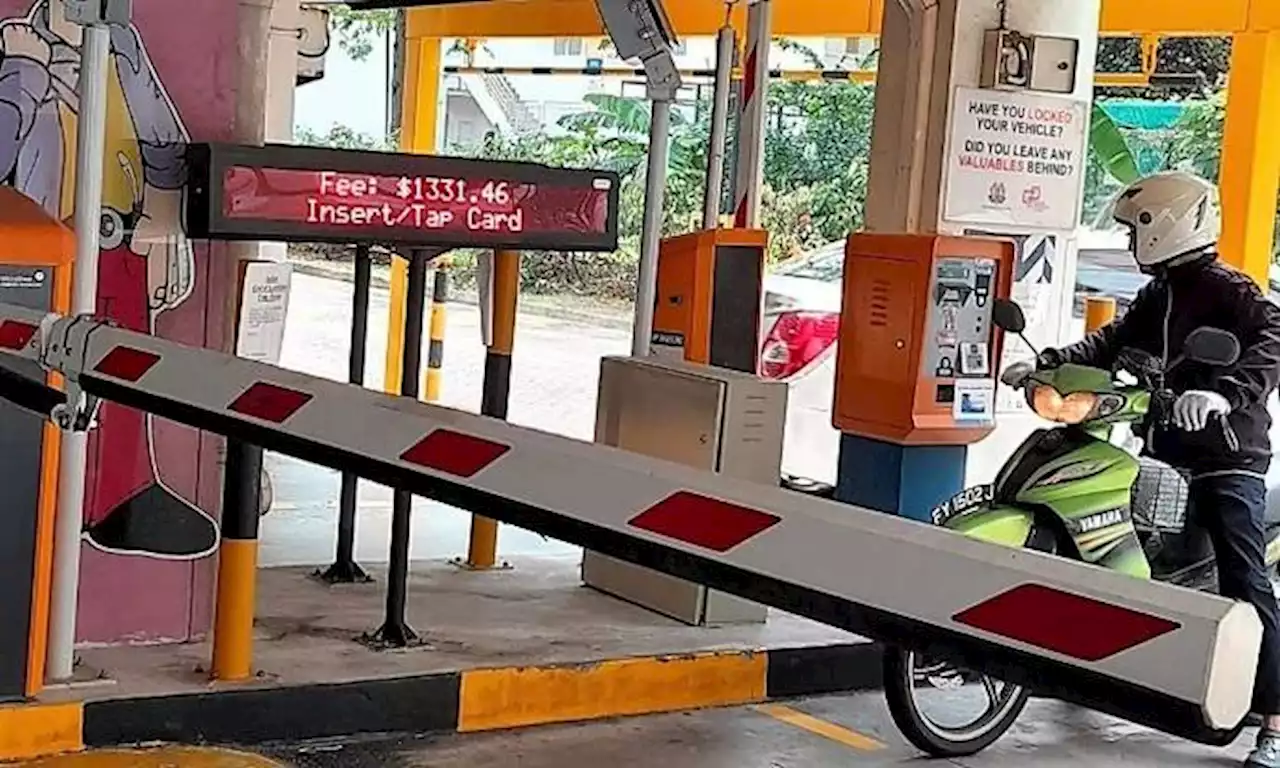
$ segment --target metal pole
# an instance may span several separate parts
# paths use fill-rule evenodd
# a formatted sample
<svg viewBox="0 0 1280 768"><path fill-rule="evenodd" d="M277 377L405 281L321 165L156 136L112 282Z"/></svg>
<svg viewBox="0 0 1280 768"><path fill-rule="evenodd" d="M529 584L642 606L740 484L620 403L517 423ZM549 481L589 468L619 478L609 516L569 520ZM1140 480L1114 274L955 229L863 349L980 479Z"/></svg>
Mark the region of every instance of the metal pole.
<svg viewBox="0 0 1280 768"><path fill-rule="evenodd" d="M212 678L221 681L245 681L253 676L253 643L256 589L256 576L261 495L260 480L264 454L261 448L230 438L226 445L226 461L224 469L223 506L221 521L222 539L220 544L216 594L216 611L212 647Z"/></svg>
<svg viewBox="0 0 1280 768"><path fill-rule="evenodd" d="M758 223L763 177L763 162L767 115L768 63L771 46L770 0L757 0L748 7L748 26L747 53L743 76L739 133L735 222L737 228L754 228Z"/></svg>
<svg viewBox="0 0 1280 768"><path fill-rule="evenodd" d="M449 270L451 263L446 255L437 261L434 272L431 308L430 315L428 356L424 397L426 402L434 403L440 400L442 386L444 347L447 325L447 306L449 299Z"/></svg>
<svg viewBox="0 0 1280 768"><path fill-rule="evenodd" d="M487 351L482 389L481 414L506 421L508 415L512 361L518 305L521 253L517 251L500 250L493 252L492 335ZM497 567L497 542L499 529L497 521L473 514L471 525L467 559L460 565L471 570L491 570ZM505 562L500 568L510 568Z"/></svg>
<svg viewBox="0 0 1280 768"><path fill-rule="evenodd" d="M76 314L96 313L107 102L107 84L110 49L110 33L105 25L84 26L78 87L79 104L74 197L75 208L74 221L77 243L71 313ZM61 442L47 661L49 679L67 680L73 677L78 587L80 578L81 533L83 528L88 434L81 432L64 432Z"/></svg>
<svg viewBox="0 0 1280 768"><path fill-rule="evenodd" d="M731 83L731 77L736 39L734 28L728 25L720 30L718 38L715 85L714 89L708 167L704 205L703 229L712 229L718 226L722 201Z"/></svg>
<svg viewBox="0 0 1280 768"><path fill-rule="evenodd" d="M365 583L372 580L356 562L354 556L356 515L359 477L346 471L341 477L340 503L336 555L334 563L320 578L327 583ZM355 279L349 355L349 383L362 387L364 380L369 314L372 260L369 245L359 245L355 250Z"/></svg>
<svg viewBox="0 0 1280 768"><path fill-rule="evenodd" d="M645 200L641 238L641 250L638 273L632 347L632 356L648 356L650 347L654 317L659 250L662 234L665 189L668 163L671 101L664 99L654 99L651 119Z"/></svg>
<svg viewBox="0 0 1280 768"><path fill-rule="evenodd" d="M406 620L407 583L411 529L412 493L396 489L394 494L385 621L373 637L374 643L394 647L405 647L417 641L418 637ZM417 401L421 372L421 355L426 296L426 282L429 254L421 249L411 252L408 268L404 330L404 352L399 395Z"/></svg>

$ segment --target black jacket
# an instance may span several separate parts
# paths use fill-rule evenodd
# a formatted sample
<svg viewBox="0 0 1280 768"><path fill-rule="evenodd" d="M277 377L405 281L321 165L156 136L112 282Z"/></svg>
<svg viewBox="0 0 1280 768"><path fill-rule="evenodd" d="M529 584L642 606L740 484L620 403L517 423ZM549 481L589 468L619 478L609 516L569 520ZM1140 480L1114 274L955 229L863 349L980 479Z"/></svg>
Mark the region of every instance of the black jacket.
<svg viewBox="0 0 1280 768"><path fill-rule="evenodd" d="M1239 362L1229 368L1215 368L1187 361L1171 371L1165 383L1176 395L1190 390L1213 391L1225 396L1233 409L1228 419L1239 440L1239 450L1230 450L1224 430L1213 422L1203 431L1191 433L1172 427L1153 430L1145 451L1157 458L1197 474L1225 470L1243 470L1265 473L1271 460L1269 398L1280 382L1280 308L1270 301L1249 277L1221 263L1210 253L1203 258L1168 270L1140 289L1124 316L1058 353L1062 361L1110 369L1122 348L1135 348L1168 360L1177 356L1190 332L1206 325L1236 334L1241 343Z"/></svg>

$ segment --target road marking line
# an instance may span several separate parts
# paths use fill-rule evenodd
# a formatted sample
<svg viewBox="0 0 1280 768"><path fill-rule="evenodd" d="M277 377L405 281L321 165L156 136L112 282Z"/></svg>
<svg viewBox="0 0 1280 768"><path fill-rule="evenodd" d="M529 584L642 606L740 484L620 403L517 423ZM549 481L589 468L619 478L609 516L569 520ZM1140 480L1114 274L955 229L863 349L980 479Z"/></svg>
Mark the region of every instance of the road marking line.
<svg viewBox="0 0 1280 768"><path fill-rule="evenodd" d="M886 745L873 738L782 705L770 704L753 707L756 711L783 722L860 751L877 751L885 749Z"/></svg>

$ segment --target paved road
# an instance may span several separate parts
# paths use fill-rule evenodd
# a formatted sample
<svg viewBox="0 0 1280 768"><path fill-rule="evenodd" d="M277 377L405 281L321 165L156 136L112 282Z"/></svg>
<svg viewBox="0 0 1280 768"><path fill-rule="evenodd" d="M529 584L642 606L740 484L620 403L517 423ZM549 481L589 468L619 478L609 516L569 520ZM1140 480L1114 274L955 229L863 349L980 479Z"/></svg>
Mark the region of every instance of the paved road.
<svg viewBox="0 0 1280 768"><path fill-rule="evenodd" d="M600 358L629 353L630 332L532 315L520 316L514 357L509 419L513 422L585 440L592 440ZM318 564L333 557L339 480L335 472L284 457L268 456L277 505L263 522L262 557L264 566ZM351 284L299 274L295 278L281 366L333 379L346 380L349 342ZM463 305L451 305L448 318L442 404L474 412L479 409L484 356L477 309ZM830 390L804 402L793 398L793 428L788 438L787 469L817 476L833 476L835 443L821 410ZM465 552L470 516L424 500L416 500L412 557L437 560ZM360 496L360 514L357 530L357 558L365 562L386 561L392 493L387 489L364 482ZM388 307L387 293L376 289L372 299L366 382L369 387L382 387ZM503 528L499 551L506 556L572 552L571 548L519 530ZM831 384L815 381L806 391L820 391Z"/></svg>
<svg viewBox="0 0 1280 768"><path fill-rule="evenodd" d="M335 740L268 746L253 751L261 754L184 747L144 751L111 750L21 763L24 768L560 768L571 765L619 768L885 768L920 764L922 758L898 734L879 695L869 693L772 704L469 735L446 734L393 739ZM1015 727L985 753L961 760L934 763L952 768L1202 768L1239 765L1248 750L1251 731L1226 750L1207 748L1063 704L1034 700Z"/></svg>
<svg viewBox="0 0 1280 768"><path fill-rule="evenodd" d="M919 764L919 754L902 741L877 694L822 698L776 706L735 708L497 733L343 745L334 743L278 748L270 756L300 768L562 768L565 764L617 768L881 768ZM972 758L939 764L967 768L1056 768L1072 767L1179 768L1237 765L1248 749L1244 741L1227 750L1209 749L1057 703L1035 701L1012 732L986 752Z"/></svg>

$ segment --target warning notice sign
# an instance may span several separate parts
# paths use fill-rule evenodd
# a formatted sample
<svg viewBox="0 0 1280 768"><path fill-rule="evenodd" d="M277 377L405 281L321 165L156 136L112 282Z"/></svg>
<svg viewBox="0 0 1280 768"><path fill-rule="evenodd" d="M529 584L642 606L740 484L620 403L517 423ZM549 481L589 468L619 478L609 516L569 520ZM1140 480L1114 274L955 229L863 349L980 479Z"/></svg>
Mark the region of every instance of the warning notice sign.
<svg viewBox="0 0 1280 768"><path fill-rule="evenodd" d="M1087 106L1082 102L1065 98L1020 92L959 88L953 105L944 217L954 222L1013 225L1059 230L1072 230L1077 226L1080 206L1081 182L1087 152Z"/></svg>

